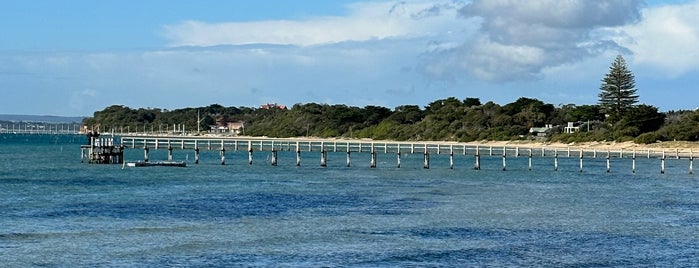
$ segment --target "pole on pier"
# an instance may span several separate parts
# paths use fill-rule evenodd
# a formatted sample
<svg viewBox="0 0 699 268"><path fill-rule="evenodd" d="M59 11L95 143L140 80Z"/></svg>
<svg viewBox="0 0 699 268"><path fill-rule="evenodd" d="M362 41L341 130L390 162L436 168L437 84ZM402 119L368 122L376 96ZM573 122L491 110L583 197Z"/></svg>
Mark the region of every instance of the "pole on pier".
<svg viewBox="0 0 699 268"><path fill-rule="evenodd" d="M222 146L220 150L221 164L221 165L225 165L225 147Z"/></svg>
<svg viewBox="0 0 699 268"><path fill-rule="evenodd" d="M296 151L296 166L300 166L301 164L301 156L300 145L298 141L296 143L295 153Z"/></svg>
<svg viewBox="0 0 699 268"><path fill-rule="evenodd" d="M271 165L273 166L277 166L277 154L278 154L276 149L274 147L271 152L272 152L271 159Z"/></svg>
<svg viewBox="0 0 699 268"><path fill-rule="evenodd" d="M322 167L326 167L327 165L327 152L324 148L321 150L321 154L320 165Z"/></svg>
<svg viewBox="0 0 699 268"><path fill-rule="evenodd" d="M519 157L520 156L519 147L516 147L515 150L515 157Z"/></svg>
<svg viewBox="0 0 699 268"><path fill-rule="evenodd" d="M582 149L580 150L579 159L579 172L582 173L583 171L583 160L584 154Z"/></svg>
<svg viewBox="0 0 699 268"><path fill-rule="evenodd" d="M196 146L194 150L195 152L195 164L199 164L200 154L200 149L197 147Z"/></svg>
<svg viewBox="0 0 699 268"><path fill-rule="evenodd" d="M370 168L376 168L376 152L374 151L370 153L371 157L370 162Z"/></svg>
<svg viewBox="0 0 699 268"><path fill-rule="evenodd" d="M665 174L665 161L666 157L665 152L663 149L661 160L661 174Z"/></svg>
<svg viewBox="0 0 699 268"><path fill-rule="evenodd" d="M248 161L249 165L252 165L253 161L253 156L252 141L248 141Z"/></svg>
<svg viewBox="0 0 699 268"><path fill-rule="evenodd" d="M554 149L554 171L558 171L558 153L557 149Z"/></svg>
<svg viewBox="0 0 699 268"><path fill-rule="evenodd" d="M636 152L637 151L633 150L632 155L632 173L636 174L635 173L636 169Z"/></svg>
<svg viewBox="0 0 699 268"><path fill-rule="evenodd" d="M606 172L609 173L610 173L610 151L607 151L606 160Z"/></svg>
<svg viewBox="0 0 699 268"><path fill-rule="evenodd" d="M532 162L533 152L531 148L529 149L528 162L528 170L531 171L532 169Z"/></svg>
<svg viewBox="0 0 699 268"><path fill-rule="evenodd" d="M82 148L81 147L80 158L81 163L83 163L85 154L85 150L86 149Z"/></svg>
<svg viewBox="0 0 699 268"><path fill-rule="evenodd" d="M371 154L370 164L370 168L376 168L376 153L375 148L373 142L371 145L371 149L370 156Z"/></svg>
<svg viewBox="0 0 699 268"><path fill-rule="evenodd" d="M400 168L401 166L401 155L400 151L398 152L397 153L397 168Z"/></svg>
<svg viewBox="0 0 699 268"><path fill-rule="evenodd" d="M493 156L493 148L491 145L489 148L489 155L492 156Z"/></svg>
<svg viewBox="0 0 699 268"><path fill-rule="evenodd" d="M502 163L503 165L502 170L505 171L506 171L506 149L504 146L502 154Z"/></svg>
<svg viewBox="0 0 699 268"><path fill-rule="evenodd" d="M172 161L173 160L173 156L172 154L173 150L172 146L169 145L168 148L168 161Z"/></svg>
<svg viewBox="0 0 699 268"><path fill-rule="evenodd" d="M689 174L693 174L694 173L693 170L693 155L691 151L690 150L689 163Z"/></svg>
<svg viewBox="0 0 699 268"><path fill-rule="evenodd" d="M351 162L350 157L351 153L349 147L348 148L346 154L346 167L350 167L351 166Z"/></svg>
<svg viewBox="0 0 699 268"><path fill-rule="evenodd" d="M425 169L429 169L430 167L430 157L429 152L425 151L423 155L423 160L424 158L423 164L423 168Z"/></svg>
<svg viewBox="0 0 699 268"><path fill-rule="evenodd" d="M450 169L454 169L454 155L452 150L450 153Z"/></svg>
<svg viewBox="0 0 699 268"><path fill-rule="evenodd" d="M480 160L480 156L478 148L476 149L475 158L475 163L474 168L475 170L479 170L481 169Z"/></svg>
<svg viewBox="0 0 699 268"><path fill-rule="evenodd" d="M146 146L148 145L144 146L144 162L148 162L149 160L149 148Z"/></svg>

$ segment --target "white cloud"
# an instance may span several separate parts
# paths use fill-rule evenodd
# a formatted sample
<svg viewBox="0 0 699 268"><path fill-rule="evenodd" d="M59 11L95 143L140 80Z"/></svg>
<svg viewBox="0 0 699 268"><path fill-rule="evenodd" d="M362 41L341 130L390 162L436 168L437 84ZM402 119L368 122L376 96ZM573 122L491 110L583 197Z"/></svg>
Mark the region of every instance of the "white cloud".
<svg viewBox="0 0 699 268"><path fill-rule="evenodd" d="M544 69L577 62L597 55L609 49L624 50L604 35L595 34L597 30L607 27L618 26L633 22L639 17L639 10L642 4L641 0L616 0L598 1L576 0L563 1L555 0L527 1L501 0L475 0L461 8L460 13L466 18L479 18L481 22L478 37L467 40L458 46L427 55L424 70L426 74L438 78L449 78L467 75L483 80L497 82L527 80L540 78Z"/></svg>
<svg viewBox="0 0 699 268"><path fill-rule="evenodd" d="M349 12L348 16L322 17L312 18L305 20L283 20L240 22L210 23L192 20L173 25L164 25L164 36L169 39L172 46L204 46L227 45L266 44L296 45L300 46L319 45L351 41L379 40L393 38L410 38L443 34L440 30L448 29L458 20L456 14L459 4L446 1L422 1L418 2L381 2L359 3L352 4L347 7Z"/></svg>
<svg viewBox="0 0 699 268"><path fill-rule="evenodd" d="M699 70L699 0L690 3L675 5L667 5L645 9L642 14L642 19L639 23L613 29L619 34L615 39L618 43L630 49L633 54L633 62L639 64L647 66L663 74L675 77L682 75L694 70Z"/></svg>

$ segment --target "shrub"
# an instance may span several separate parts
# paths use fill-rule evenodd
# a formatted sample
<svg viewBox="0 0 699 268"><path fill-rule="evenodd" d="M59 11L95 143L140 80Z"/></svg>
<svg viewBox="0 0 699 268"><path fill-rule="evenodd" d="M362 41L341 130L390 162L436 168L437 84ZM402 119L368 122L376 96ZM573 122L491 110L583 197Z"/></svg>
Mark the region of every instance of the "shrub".
<svg viewBox="0 0 699 268"><path fill-rule="evenodd" d="M637 144L650 144L654 143L662 138L661 135L655 132L648 132L650 133L645 133L640 135L633 140Z"/></svg>

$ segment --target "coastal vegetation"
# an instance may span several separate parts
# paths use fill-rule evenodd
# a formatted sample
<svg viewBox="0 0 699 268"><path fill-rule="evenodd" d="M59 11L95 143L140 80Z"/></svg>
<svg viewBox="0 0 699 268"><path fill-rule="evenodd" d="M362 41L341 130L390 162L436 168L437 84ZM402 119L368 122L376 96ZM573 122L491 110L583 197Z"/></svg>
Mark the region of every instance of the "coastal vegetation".
<svg viewBox="0 0 699 268"><path fill-rule="evenodd" d="M628 68L623 58L619 55L612 64L600 87L599 103L592 105L563 104L559 105L548 104L537 99L522 97L511 103L501 105L490 101L483 104L479 98L468 97L464 99L450 97L433 101L423 107L416 105L402 105L391 109L379 106L358 107L339 104L298 103L289 108L281 106L247 107L227 107L217 104L202 107L167 110L155 108L142 108L134 109L120 105L114 105L94 113L93 117L86 118L82 123L94 129L98 127L102 131L161 132L185 131L189 133L204 133L210 131L211 126L222 126L229 122L240 122L239 135L278 137L302 137L307 136L329 138L333 137L402 140L462 141L535 139L562 142L617 141L633 141L646 144L666 140L699 141L699 111L678 111L660 112L656 106L638 103L633 73Z"/></svg>

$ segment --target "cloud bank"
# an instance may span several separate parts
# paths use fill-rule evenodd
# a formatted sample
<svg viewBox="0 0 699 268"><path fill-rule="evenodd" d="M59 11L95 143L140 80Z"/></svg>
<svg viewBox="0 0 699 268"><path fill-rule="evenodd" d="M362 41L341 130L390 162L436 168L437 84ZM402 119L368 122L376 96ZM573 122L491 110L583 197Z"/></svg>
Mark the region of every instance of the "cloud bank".
<svg viewBox="0 0 699 268"><path fill-rule="evenodd" d="M568 0L564 1L547 0L533 1L497 0L445 1L360 2L347 6L346 16L314 17L290 21L215 22L187 21L162 27L162 33L167 39L168 47L125 51L83 52L0 53L0 61L7 63L0 70L0 80L4 91L43 103L66 103L70 105L43 106L57 110L45 113L73 115L88 114L112 104L123 104L135 107L176 108L212 104L255 106L267 102L277 102L289 105L300 102L319 102L393 107L404 104L425 104L429 101L450 96L477 97L502 103L514 101L519 96L538 98L551 103L595 103L600 80L615 55L622 52L636 74L642 98L652 98L654 105L677 108L695 108L696 102L683 96L694 93L699 62L699 0L683 4L645 7L642 2L633 0L601 1ZM18 101L0 99L1 106L15 110L28 109ZM672 87L661 94L649 91L654 88L667 88L669 83Z"/></svg>

